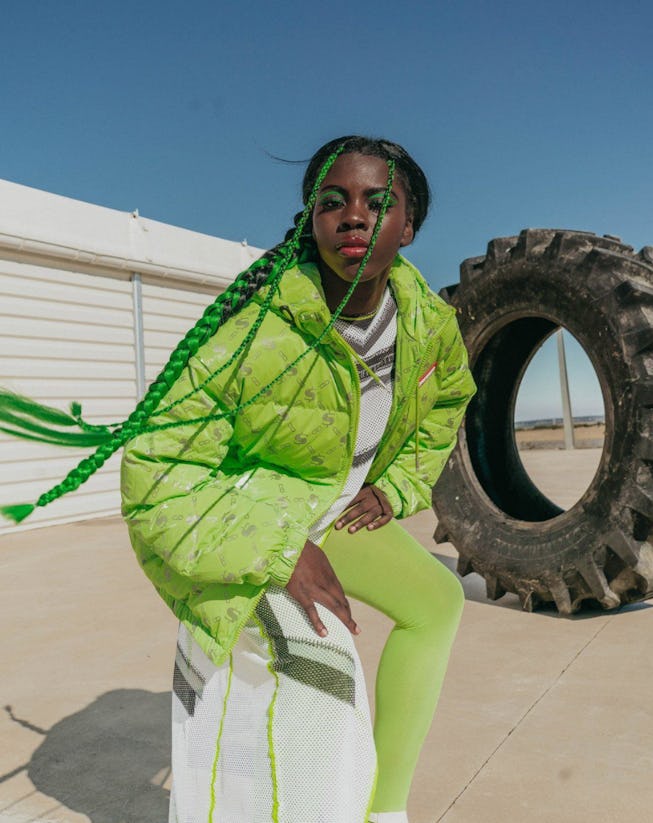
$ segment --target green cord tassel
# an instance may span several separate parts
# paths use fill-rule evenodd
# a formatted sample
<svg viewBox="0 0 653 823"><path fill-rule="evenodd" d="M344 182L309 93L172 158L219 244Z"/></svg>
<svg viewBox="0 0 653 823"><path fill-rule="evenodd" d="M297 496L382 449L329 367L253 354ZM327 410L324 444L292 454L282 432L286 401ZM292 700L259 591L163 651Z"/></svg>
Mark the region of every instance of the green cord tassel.
<svg viewBox="0 0 653 823"><path fill-rule="evenodd" d="M7 519L13 520L17 524L21 522L29 516L35 509L35 504L18 504L8 506L0 507L0 514Z"/></svg>
<svg viewBox="0 0 653 823"><path fill-rule="evenodd" d="M17 437L63 446L80 447L95 447L111 440L112 432L109 427L88 424L81 418L81 406L78 402L71 403L71 415L55 408L44 405L0 387L0 430ZM71 427L82 429L77 432L65 431Z"/></svg>
<svg viewBox="0 0 653 823"><path fill-rule="evenodd" d="M5 413L9 413L39 420L56 426L74 426L78 425L75 418L61 410L38 403L26 397L17 394L0 386L0 418L2 420Z"/></svg>

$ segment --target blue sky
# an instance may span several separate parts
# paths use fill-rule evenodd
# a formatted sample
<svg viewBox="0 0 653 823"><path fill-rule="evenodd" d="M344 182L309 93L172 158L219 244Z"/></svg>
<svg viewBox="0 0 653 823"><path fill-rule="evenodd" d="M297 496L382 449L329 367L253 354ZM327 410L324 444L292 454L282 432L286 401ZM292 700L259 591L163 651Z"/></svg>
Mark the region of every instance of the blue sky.
<svg viewBox="0 0 653 823"><path fill-rule="evenodd" d="M460 260L483 253L488 240L533 226L571 228L618 235L636 248L653 243L650 206L653 179L652 32L653 5L642 2L483 2L409 2L264 2L257 0L222 2L26 0L4 4L0 44L0 177L77 198L228 238L266 247L279 241L299 207L299 183L303 167L274 161L270 155L303 161L325 140L347 133L382 135L404 144L426 170L435 194L434 210L408 254L435 288L457 281ZM571 388L573 406L602 406L596 383ZM540 416L556 415L543 382L535 377L528 392L540 393ZM571 346L569 372L590 368Z"/></svg>

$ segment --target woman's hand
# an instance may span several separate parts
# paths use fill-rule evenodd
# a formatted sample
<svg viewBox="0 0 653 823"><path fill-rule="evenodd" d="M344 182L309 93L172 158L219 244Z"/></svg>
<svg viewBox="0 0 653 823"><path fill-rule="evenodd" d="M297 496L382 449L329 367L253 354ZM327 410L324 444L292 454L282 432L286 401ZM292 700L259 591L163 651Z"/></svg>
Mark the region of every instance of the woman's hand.
<svg viewBox="0 0 653 823"><path fill-rule="evenodd" d="M341 529L351 522L348 532L353 533L365 526L370 530L376 529L388 523L393 517L392 509L387 497L382 491L373 485L364 485L346 510L338 519L335 524L335 529Z"/></svg>
<svg viewBox="0 0 653 823"><path fill-rule="evenodd" d="M329 633L319 617L315 604L319 602L331 611L356 635L360 633L360 629L352 618L350 606L340 583L324 552L315 544L307 540L291 577L286 586L288 592L305 611L316 632L323 637Z"/></svg>

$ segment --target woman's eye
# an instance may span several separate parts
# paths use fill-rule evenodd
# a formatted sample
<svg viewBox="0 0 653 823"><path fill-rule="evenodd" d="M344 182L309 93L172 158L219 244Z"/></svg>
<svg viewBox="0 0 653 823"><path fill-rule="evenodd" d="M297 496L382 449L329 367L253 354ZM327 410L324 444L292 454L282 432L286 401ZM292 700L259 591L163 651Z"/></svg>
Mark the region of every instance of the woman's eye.
<svg viewBox="0 0 653 823"><path fill-rule="evenodd" d="M379 212L383 204L384 197L383 193L370 198L369 204L369 208L373 211ZM390 196L388 203L388 209L389 209L396 205L397 201L393 196Z"/></svg>
<svg viewBox="0 0 653 823"><path fill-rule="evenodd" d="M328 210L338 208L344 205L344 198L340 195L333 192L323 194L318 203L320 208Z"/></svg>

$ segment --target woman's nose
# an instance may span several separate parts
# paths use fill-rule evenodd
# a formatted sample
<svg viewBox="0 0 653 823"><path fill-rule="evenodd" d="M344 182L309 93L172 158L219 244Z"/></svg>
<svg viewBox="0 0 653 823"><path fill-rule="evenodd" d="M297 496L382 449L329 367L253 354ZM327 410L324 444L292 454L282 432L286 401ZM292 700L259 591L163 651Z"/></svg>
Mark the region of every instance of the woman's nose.
<svg viewBox="0 0 653 823"><path fill-rule="evenodd" d="M369 218L364 206L356 201L352 200L345 207L341 213L341 217L339 227L341 231L349 231L353 229L367 229L369 224Z"/></svg>

